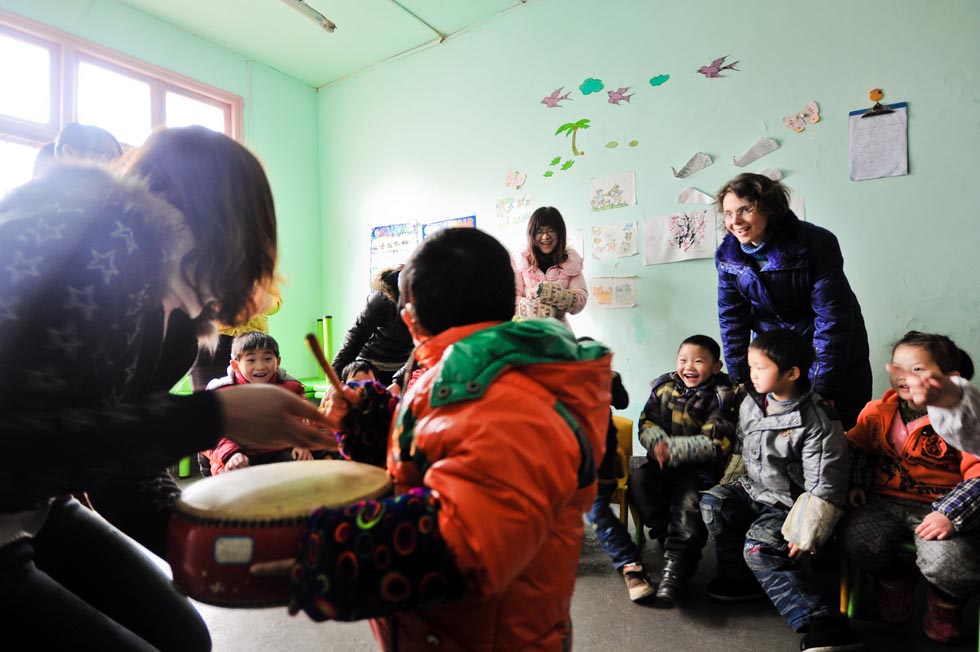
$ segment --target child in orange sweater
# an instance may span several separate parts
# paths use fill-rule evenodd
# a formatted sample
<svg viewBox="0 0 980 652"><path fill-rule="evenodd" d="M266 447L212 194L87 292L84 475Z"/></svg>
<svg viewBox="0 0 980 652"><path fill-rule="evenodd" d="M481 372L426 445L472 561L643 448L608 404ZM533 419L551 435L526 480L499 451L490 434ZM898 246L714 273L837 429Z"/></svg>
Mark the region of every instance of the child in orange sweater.
<svg viewBox="0 0 980 652"><path fill-rule="evenodd" d="M840 524L840 535L846 553L877 580L880 615L886 622L898 623L910 618L917 575L898 555L897 545L913 536L917 550L916 564L928 583L927 606L923 623L926 635L936 642L950 642L959 637L961 608L980 586L980 459L955 449L934 431L925 408L914 405L909 380L929 373L972 378L973 361L946 336L910 331L895 345L889 370L892 388L879 400L871 401L862 411L855 426L846 436L855 450L849 501L854 508Z"/></svg>

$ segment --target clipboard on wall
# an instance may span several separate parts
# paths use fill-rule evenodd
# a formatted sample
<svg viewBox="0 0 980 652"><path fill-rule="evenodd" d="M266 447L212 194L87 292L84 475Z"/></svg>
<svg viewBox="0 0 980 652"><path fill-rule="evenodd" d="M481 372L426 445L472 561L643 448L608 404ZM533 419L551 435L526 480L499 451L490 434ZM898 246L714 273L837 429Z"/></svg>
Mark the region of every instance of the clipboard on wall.
<svg viewBox="0 0 980 652"><path fill-rule="evenodd" d="M858 181L888 177L908 175L908 110L907 101L884 105L877 104L871 109L861 109L849 112L849 176L852 181Z"/></svg>

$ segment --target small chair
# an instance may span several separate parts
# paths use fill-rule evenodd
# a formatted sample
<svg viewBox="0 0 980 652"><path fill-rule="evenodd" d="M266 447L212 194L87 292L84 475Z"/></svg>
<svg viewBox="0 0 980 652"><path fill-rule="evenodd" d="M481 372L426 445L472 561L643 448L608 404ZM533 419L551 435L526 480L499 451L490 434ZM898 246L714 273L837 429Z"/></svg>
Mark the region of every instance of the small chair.
<svg viewBox="0 0 980 652"><path fill-rule="evenodd" d="M622 523L628 527L631 513L637 533L637 540L640 541L642 536L642 525L635 507L630 503L628 494L629 464L633 448L633 426L634 422L630 419L616 415L612 416L617 433L618 452L622 461L622 476L618 480L617 486L612 495L610 502L619 505L619 516Z"/></svg>
<svg viewBox="0 0 980 652"><path fill-rule="evenodd" d="M842 557L841 562L840 601L839 610L842 615L847 615L849 619L855 618L863 580L860 568L845 557ZM898 549L903 552L916 555L915 542L909 541L899 545Z"/></svg>

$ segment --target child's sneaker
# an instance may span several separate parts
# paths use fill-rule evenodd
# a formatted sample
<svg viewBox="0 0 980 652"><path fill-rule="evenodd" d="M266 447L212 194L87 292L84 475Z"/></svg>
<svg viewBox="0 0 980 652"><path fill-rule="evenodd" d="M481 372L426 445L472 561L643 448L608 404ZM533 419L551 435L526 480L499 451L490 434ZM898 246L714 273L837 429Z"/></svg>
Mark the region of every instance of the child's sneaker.
<svg viewBox="0 0 980 652"><path fill-rule="evenodd" d="M628 564L621 569L629 591L630 599L635 602L641 601L651 596L655 593L656 589L646 578L641 565L637 564Z"/></svg>
<svg viewBox="0 0 980 652"><path fill-rule="evenodd" d="M961 629L961 616L963 604L950 601L944 598L930 584L928 588L925 613L923 619L923 626L925 634L930 640L940 643L952 643L960 637Z"/></svg>
<svg viewBox="0 0 980 652"><path fill-rule="evenodd" d="M914 605L914 594L918 578L916 574L907 574L891 580L878 580L878 603L880 616L884 622L896 624L908 621L912 613Z"/></svg>
<svg viewBox="0 0 980 652"><path fill-rule="evenodd" d="M766 594L755 579L741 579L719 576L709 581L705 587L705 593L710 600L717 602L730 603L751 601L765 598Z"/></svg>
<svg viewBox="0 0 980 652"><path fill-rule="evenodd" d="M802 638L800 647L802 652L847 652L863 650L864 645L860 638L850 628L845 618L838 616L815 617L811 622L808 633Z"/></svg>

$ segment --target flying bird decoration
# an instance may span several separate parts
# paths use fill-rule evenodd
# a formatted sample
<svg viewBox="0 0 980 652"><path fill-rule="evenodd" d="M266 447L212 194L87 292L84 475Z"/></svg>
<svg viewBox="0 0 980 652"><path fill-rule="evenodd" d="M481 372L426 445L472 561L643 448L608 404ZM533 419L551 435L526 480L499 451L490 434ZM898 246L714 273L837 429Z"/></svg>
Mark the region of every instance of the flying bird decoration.
<svg viewBox="0 0 980 652"><path fill-rule="evenodd" d="M820 120L819 111L819 107L815 101L811 101L806 104L803 110L794 115L785 116L782 121L785 126L797 133L803 132L808 124L814 124Z"/></svg>
<svg viewBox="0 0 980 652"><path fill-rule="evenodd" d="M740 62L736 61L726 65L724 63L728 55L726 55L716 59L709 65L700 67L697 72L703 74L707 78L722 78L725 76L720 74L723 70L729 70L738 71L738 69L734 66Z"/></svg>
<svg viewBox="0 0 980 652"><path fill-rule="evenodd" d="M563 95L561 93L564 87L560 87L554 90L551 94L541 99L541 103L546 105L549 108L560 108L561 106L560 102L566 100L570 100L570 92Z"/></svg>
<svg viewBox="0 0 980 652"><path fill-rule="evenodd" d="M630 87L622 87L614 91L607 91L609 97L608 102L612 104L619 105L623 101L629 103L631 98L634 94L626 94Z"/></svg>

